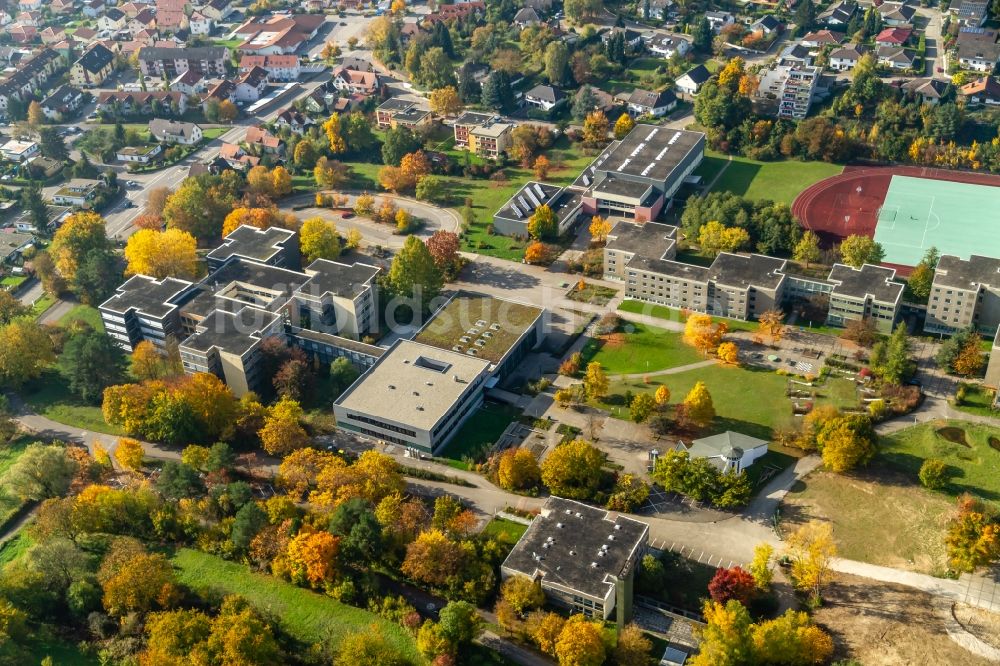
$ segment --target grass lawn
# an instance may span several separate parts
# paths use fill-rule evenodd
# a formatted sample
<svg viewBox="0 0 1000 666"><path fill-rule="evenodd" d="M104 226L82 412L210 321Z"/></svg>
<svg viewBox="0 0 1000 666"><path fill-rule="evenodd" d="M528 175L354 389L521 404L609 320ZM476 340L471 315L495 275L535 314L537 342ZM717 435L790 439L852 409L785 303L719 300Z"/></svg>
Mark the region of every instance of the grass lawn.
<svg viewBox="0 0 1000 666"><path fill-rule="evenodd" d="M211 599L230 594L242 595L259 608L277 619L283 630L304 644L325 643L334 648L349 633L369 631L374 623L383 637L415 663L426 663L417 650L414 641L402 627L366 611L343 604L331 598L293 585L271 576L250 572L246 566L226 561L218 557L190 549L180 549L171 560L177 570L179 581L192 589L201 597Z"/></svg>
<svg viewBox="0 0 1000 666"><path fill-rule="evenodd" d="M716 365L670 375L651 377L646 384L641 379L611 382L608 398L603 401L593 403L596 407L612 410L613 417L629 419L629 412L625 404L624 395L628 390L635 394L653 392L661 385L666 385L671 393L671 403L680 403L697 381L703 381L711 394L717 415L715 420L707 430L706 435L732 430L770 441L775 430L791 426L793 422L791 403L784 395L787 379L771 371L748 368Z"/></svg>
<svg viewBox="0 0 1000 666"><path fill-rule="evenodd" d="M47 310L55 304L56 298L48 294L43 294L35 303L32 308L31 316L36 319L40 318Z"/></svg>
<svg viewBox="0 0 1000 666"><path fill-rule="evenodd" d="M656 371L703 361L704 357L696 350L682 341L682 334L653 326L630 322L623 322L622 327L626 332L615 333L590 340L584 347L582 352L585 362L600 362L607 373L612 375L633 374Z"/></svg>
<svg viewBox="0 0 1000 666"><path fill-rule="evenodd" d="M619 304L618 310L622 311L680 323L685 322L679 309L636 300L626 299ZM718 317L713 317L713 322L726 322L729 331L756 331L758 327L757 322L747 321Z"/></svg>
<svg viewBox="0 0 1000 666"><path fill-rule="evenodd" d="M98 657L83 653L76 644L55 636L48 635L35 637L28 643L29 659L31 664L40 663L47 657L51 658L53 664L61 664L77 666L97 666L102 663Z"/></svg>
<svg viewBox="0 0 1000 666"><path fill-rule="evenodd" d="M597 305L606 305L617 294L617 290L607 287L590 283L583 281L583 288L581 289L578 282L568 293L566 297L570 300Z"/></svg>
<svg viewBox="0 0 1000 666"><path fill-rule="evenodd" d="M58 322L59 326L63 327L67 327L76 321L82 321L88 324L96 331L104 332L104 325L99 310L91 306L85 305L78 305L61 317Z"/></svg>
<svg viewBox="0 0 1000 666"><path fill-rule="evenodd" d="M0 281L0 286L11 291L21 285L27 278L24 276L4 276Z"/></svg>
<svg viewBox="0 0 1000 666"><path fill-rule="evenodd" d="M444 458L463 460L467 458L477 459L485 453L496 441L511 422L516 420L521 413L510 405L498 403L487 403L468 418L439 455Z"/></svg>
<svg viewBox="0 0 1000 666"><path fill-rule="evenodd" d="M790 205L801 191L815 182L842 172L843 166L821 162L808 162L793 160L765 162L734 156L728 167L716 183L714 191L730 191L750 199L768 199L785 203ZM725 158L719 154L707 151L706 158Z"/></svg>
<svg viewBox="0 0 1000 666"><path fill-rule="evenodd" d="M875 564L939 575L944 573L947 567L944 540L945 523L955 504L944 494L927 491L921 486L914 475L905 474L890 468L881 462L875 462L869 467L847 475L818 470L796 483L786 497L781 509L782 529L786 534L797 525L815 519L832 522L839 556Z"/></svg>
<svg viewBox="0 0 1000 666"><path fill-rule="evenodd" d="M7 564L21 557L32 544L32 539L22 530L11 539L4 543L0 548L0 571Z"/></svg>
<svg viewBox="0 0 1000 666"><path fill-rule="evenodd" d="M214 127L210 128L203 129L203 138L206 140L212 140L216 139L231 129L232 128L226 127Z"/></svg>
<svg viewBox="0 0 1000 666"><path fill-rule="evenodd" d="M955 473L946 492L955 495L967 492L991 501L1000 500L1000 428L962 421L935 421L899 431L881 439L878 457L889 465L902 471L915 483L921 464L928 458L942 459ZM957 434L964 443L957 443L942 436L942 432L946 435ZM964 431L963 439L960 431Z"/></svg>
<svg viewBox="0 0 1000 666"><path fill-rule="evenodd" d="M105 423L100 405L85 404L72 394L57 370L53 369L45 373L38 379L28 384L21 394L26 403L36 412L57 422L79 428L83 431L100 432L115 435L123 434L121 430Z"/></svg>
<svg viewBox="0 0 1000 666"><path fill-rule="evenodd" d="M6 446L0 449L0 525L5 524L24 504L20 498L5 491L4 478L7 472L23 453L26 448L34 439L27 437L19 437ZM14 557L7 554L6 546L0 553L0 566Z"/></svg>
<svg viewBox="0 0 1000 666"><path fill-rule="evenodd" d="M482 531L483 535L495 538L497 541L510 547L514 546L527 529L526 525L502 518L495 517L486 524Z"/></svg>
<svg viewBox="0 0 1000 666"><path fill-rule="evenodd" d="M983 416L991 416L1000 420L1000 410L993 409L994 392L975 385L970 385L966 390L965 396L962 402L954 405L958 410L972 414Z"/></svg>
<svg viewBox="0 0 1000 666"><path fill-rule="evenodd" d="M706 155L701 163L695 170L694 175L700 176L705 184L711 183L716 176L726 165L727 161L725 157L710 156Z"/></svg>

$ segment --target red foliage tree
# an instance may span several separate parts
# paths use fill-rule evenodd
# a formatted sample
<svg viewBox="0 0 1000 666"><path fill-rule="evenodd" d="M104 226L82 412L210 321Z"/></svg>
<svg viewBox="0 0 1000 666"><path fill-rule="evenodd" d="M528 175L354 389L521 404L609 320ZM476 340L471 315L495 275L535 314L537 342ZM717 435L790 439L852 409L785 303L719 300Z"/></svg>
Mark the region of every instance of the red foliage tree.
<svg viewBox="0 0 1000 666"><path fill-rule="evenodd" d="M745 606L749 604L756 592L756 584L752 575L739 566L726 569L721 567L713 577L708 586L708 590L712 600L724 605L728 600L735 599Z"/></svg>

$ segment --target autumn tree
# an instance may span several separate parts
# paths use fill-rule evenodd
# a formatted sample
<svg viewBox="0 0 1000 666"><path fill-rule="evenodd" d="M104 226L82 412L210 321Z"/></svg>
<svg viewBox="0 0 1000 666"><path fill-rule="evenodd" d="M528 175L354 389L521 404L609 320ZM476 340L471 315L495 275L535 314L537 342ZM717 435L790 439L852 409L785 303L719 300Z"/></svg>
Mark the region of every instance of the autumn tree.
<svg viewBox="0 0 1000 666"><path fill-rule="evenodd" d="M588 113L583 124L583 132L584 142L589 145L595 146L607 143L609 130L609 122L604 112L599 110Z"/></svg>
<svg viewBox="0 0 1000 666"><path fill-rule="evenodd" d="M591 218L591 222L588 229L593 243L603 243L607 241L608 236L611 232L612 228L611 222L604 218L595 215Z"/></svg>
<svg viewBox="0 0 1000 666"><path fill-rule="evenodd" d="M461 544L448 537L442 530L430 529L423 532L411 543L407 546L406 555L400 570L412 579L437 587L442 587L448 584L449 580L458 576L468 556Z"/></svg>
<svg viewBox="0 0 1000 666"><path fill-rule="evenodd" d="M222 235L228 235L241 226L250 226L259 229L265 229L275 226L281 226L284 219L275 207L248 207L240 206L233 209L223 220Z"/></svg>
<svg viewBox="0 0 1000 666"><path fill-rule="evenodd" d="M427 246L418 237L410 235L406 240L402 249L398 251L390 266L387 282L396 295L410 300L415 311L425 311L432 300L438 296L443 286L444 278Z"/></svg>
<svg viewBox="0 0 1000 666"><path fill-rule="evenodd" d="M38 101L33 100L28 104L27 117L27 121L30 126L36 130L45 122L45 115L41 105Z"/></svg>
<svg viewBox="0 0 1000 666"><path fill-rule="evenodd" d="M460 242L458 235L452 232L439 229L427 239L425 243L437 268L446 276L454 277L461 265Z"/></svg>
<svg viewBox="0 0 1000 666"><path fill-rule="evenodd" d="M738 601L745 606L749 606L750 602L756 595L758 589L754 577L740 566L718 569L708 585L709 594L714 601L723 604L732 599Z"/></svg>
<svg viewBox="0 0 1000 666"><path fill-rule="evenodd" d="M300 424L303 413L301 406L295 401L287 397L283 397L268 410L263 426L259 433L262 445L266 452L272 455L284 455L307 445L309 440L308 436Z"/></svg>
<svg viewBox="0 0 1000 666"><path fill-rule="evenodd" d="M810 264L820 260L821 254L819 237L814 231L807 230L796 244L793 250L793 256L794 260L803 264L808 268Z"/></svg>
<svg viewBox="0 0 1000 666"><path fill-rule="evenodd" d="M758 319L758 331L769 338L772 345L777 344L782 338L785 332L784 322L785 316L784 312L775 308L767 310L760 315Z"/></svg>
<svg viewBox="0 0 1000 666"><path fill-rule="evenodd" d="M731 365L739 365L739 351L737 345L733 342L722 342L716 350L716 357L723 363Z"/></svg>
<svg viewBox="0 0 1000 666"><path fill-rule="evenodd" d="M728 326L723 322L715 323L709 315L698 313L692 313L686 321L683 338L686 343L705 353L716 350L721 342L723 337L728 330Z"/></svg>
<svg viewBox="0 0 1000 666"><path fill-rule="evenodd" d="M52 340L48 334L40 325L28 318L14 320L0 328L0 385L17 388L28 381L37 378L56 360Z"/></svg>
<svg viewBox="0 0 1000 666"><path fill-rule="evenodd" d="M334 113L323 123L322 128L328 140L330 152L336 155L347 151L348 147L341 133L341 119L339 114Z"/></svg>
<svg viewBox="0 0 1000 666"><path fill-rule="evenodd" d="M169 196L164 206L163 217L169 228L177 228L188 232L199 240L215 239L220 236L224 220L233 209L243 183L242 177L234 172L224 172L219 175L204 174L185 179L177 190Z"/></svg>
<svg viewBox="0 0 1000 666"><path fill-rule="evenodd" d="M841 242L839 249L841 259L844 263L855 268L860 268L865 264L880 264L884 258L884 248L870 237L861 235L850 235Z"/></svg>
<svg viewBox="0 0 1000 666"><path fill-rule="evenodd" d="M600 400L606 396L610 385L610 381L600 362L593 361L588 363L583 382L584 387L588 396L594 399Z"/></svg>
<svg viewBox="0 0 1000 666"><path fill-rule="evenodd" d="M846 340L852 341L861 346L870 348L878 340L879 336L874 320L868 316L860 319L852 319L847 321L845 328L840 337Z"/></svg>
<svg viewBox="0 0 1000 666"><path fill-rule="evenodd" d="M307 583L316 589L333 582L338 575L338 559L340 539L325 531L316 531L302 530L289 542L286 553L292 581L300 584Z"/></svg>
<svg viewBox="0 0 1000 666"><path fill-rule="evenodd" d="M816 664L827 663L833 652L834 645L830 636L820 628L814 625L807 613L790 609L777 618L760 622L749 627L756 663L781 664Z"/></svg>
<svg viewBox="0 0 1000 666"><path fill-rule="evenodd" d="M342 163L338 161L329 159L324 156L318 158L313 169L313 175L317 186L326 189L334 189L343 186L348 180L348 171L346 166Z"/></svg>
<svg viewBox="0 0 1000 666"><path fill-rule="evenodd" d="M78 469L78 464L68 455L64 446L59 444L46 444L36 442L28 445L5 474L4 485L15 496L27 500L42 500L61 496L66 493Z"/></svg>
<svg viewBox="0 0 1000 666"><path fill-rule="evenodd" d="M325 259L332 260L338 258L342 250L340 239L335 224L320 217L314 217L305 220L299 230L300 246L302 254L307 264L311 263L317 259Z"/></svg>
<svg viewBox="0 0 1000 666"><path fill-rule="evenodd" d="M630 133L635 126L635 122L629 113L624 113L619 117L614 126L614 135L617 140L622 140Z"/></svg>
<svg viewBox="0 0 1000 666"><path fill-rule="evenodd" d="M698 427L707 427L714 419L716 414L712 398L706 385L702 381L698 381L692 388L686 396L683 402L684 412L685 418Z"/></svg>
<svg viewBox="0 0 1000 666"><path fill-rule="evenodd" d="M573 615L565 623L556 642L555 654L561 666L601 666L604 662L606 655L606 650L601 634L600 625L587 619L584 615Z"/></svg>
<svg viewBox="0 0 1000 666"><path fill-rule="evenodd" d="M870 418L863 415L852 414L837 417L826 421L819 430L816 436L816 443L821 452L824 465L833 472L846 472L861 464L866 464L875 454L876 436Z"/></svg>
<svg viewBox="0 0 1000 666"><path fill-rule="evenodd" d="M378 625L373 624L365 630L348 634L341 640L337 647L337 655L332 666L361 666L367 664L375 664L387 666L406 666L410 662L398 649L389 644L380 632Z"/></svg>
<svg viewBox="0 0 1000 666"><path fill-rule="evenodd" d="M950 565L958 571L971 572L982 566L986 566L1000 559L1000 522L996 510L981 501L964 494L958 501L958 510L948 523L945 543Z"/></svg>
<svg viewBox="0 0 1000 666"><path fill-rule="evenodd" d="M54 262L57 272L73 292L85 303L94 304L100 301L117 286L120 273L107 232L104 219L96 213L83 211L70 215L57 230L48 251Z"/></svg>
<svg viewBox="0 0 1000 666"><path fill-rule="evenodd" d="M129 438L119 438L114 453L115 459L121 467L129 471L137 472L141 469L144 458L144 449L141 443L137 440Z"/></svg>
<svg viewBox="0 0 1000 666"><path fill-rule="evenodd" d="M796 588L810 593L814 600L819 600L822 588L829 579L832 559L836 557L837 551L833 536L833 529L830 523L813 520L796 528L786 539L786 554L792 560L791 575Z"/></svg>
<svg viewBox="0 0 1000 666"><path fill-rule="evenodd" d="M602 469L604 462L604 457L598 449L585 440L577 439L556 447L541 464L541 479L553 494L573 499L590 499L599 488L603 476Z"/></svg>
<svg viewBox="0 0 1000 666"><path fill-rule="evenodd" d="M528 233L536 240L541 240L554 238L558 233L558 219L554 211L547 204L543 204L535 209L528 221L527 226Z"/></svg>
<svg viewBox="0 0 1000 666"><path fill-rule="evenodd" d="M167 277L192 280L197 277L199 264L196 239L188 232L178 229L170 229L163 231L143 229L130 236L124 251L127 264L126 275L144 274L159 279Z"/></svg>
<svg viewBox="0 0 1000 666"><path fill-rule="evenodd" d="M527 490L535 487L541 482L541 470L534 454L528 448L514 447L505 450L500 456L497 467L497 476L498 484L506 490Z"/></svg>
<svg viewBox="0 0 1000 666"><path fill-rule="evenodd" d="M611 656L614 664L618 666L651 666L658 661L652 657L653 644L640 627L633 623L629 623L619 631L616 644Z"/></svg>
<svg viewBox="0 0 1000 666"><path fill-rule="evenodd" d="M444 86L446 87L436 89L430 92L429 99L430 108L433 113L444 116L454 116L462 110L463 105L456 89L454 86Z"/></svg>
<svg viewBox="0 0 1000 666"><path fill-rule="evenodd" d="M218 112L218 120L223 123L232 123L239 115L239 109L232 101L225 99L219 103Z"/></svg>
<svg viewBox="0 0 1000 666"><path fill-rule="evenodd" d="M567 620L557 613L538 610L530 614L526 620L525 630L542 652L551 656L556 656L556 645Z"/></svg>
<svg viewBox="0 0 1000 666"><path fill-rule="evenodd" d="M654 399L657 405L660 409L664 408L668 405L671 395L670 389L665 385L660 385L654 393Z"/></svg>
<svg viewBox="0 0 1000 666"><path fill-rule="evenodd" d="M152 610L168 608L176 601L179 592L174 579L173 566L163 553L150 554L137 542L128 538L119 537L113 541L98 570L97 577L103 591L103 604L109 615L121 617L131 612L143 614Z"/></svg>
<svg viewBox="0 0 1000 666"><path fill-rule="evenodd" d="M727 227L715 220L708 222L700 227L698 237L698 242L702 249L714 255L723 252L734 252L741 249L749 243L750 237L748 230L738 227Z"/></svg>
<svg viewBox="0 0 1000 666"><path fill-rule="evenodd" d="M637 423L645 423L653 413L656 407L656 402L654 396L649 393L641 393L633 397L629 405L630 415L633 421Z"/></svg>
<svg viewBox="0 0 1000 666"><path fill-rule="evenodd" d="M758 590L763 591L769 590L773 575L772 560L774 549L769 543L762 543L755 546L753 558L748 566L748 570L753 579Z"/></svg>
<svg viewBox="0 0 1000 666"><path fill-rule="evenodd" d="M529 264L546 264L552 261L555 257L555 251L553 246L540 241L534 241L527 246L525 250L525 261Z"/></svg>
<svg viewBox="0 0 1000 666"><path fill-rule="evenodd" d="M966 337L956 356L952 362L952 369L956 374L967 377L978 375L986 363L986 358L982 351L982 337L977 333L973 333Z"/></svg>

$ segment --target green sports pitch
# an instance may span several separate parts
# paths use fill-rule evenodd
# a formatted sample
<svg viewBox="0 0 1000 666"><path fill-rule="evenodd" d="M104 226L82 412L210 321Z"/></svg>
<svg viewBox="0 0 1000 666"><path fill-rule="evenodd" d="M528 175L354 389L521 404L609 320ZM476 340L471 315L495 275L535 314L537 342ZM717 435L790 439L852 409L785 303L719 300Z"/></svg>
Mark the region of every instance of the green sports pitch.
<svg viewBox="0 0 1000 666"><path fill-rule="evenodd" d="M943 254L952 254L966 259L971 255L1000 256L1000 188L975 184L893 175L883 203L879 211L874 238L885 250L885 262L907 266L915 266L929 247L935 247Z"/></svg>

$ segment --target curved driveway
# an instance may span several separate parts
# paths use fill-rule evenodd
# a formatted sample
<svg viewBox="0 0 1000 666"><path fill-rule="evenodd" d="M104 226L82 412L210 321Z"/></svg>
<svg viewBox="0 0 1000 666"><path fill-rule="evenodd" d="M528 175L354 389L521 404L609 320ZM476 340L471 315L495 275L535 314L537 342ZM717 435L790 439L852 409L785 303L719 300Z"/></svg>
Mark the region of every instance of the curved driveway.
<svg viewBox="0 0 1000 666"><path fill-rule="evenodd" d="M319 208L312 206L296 210L292 207L314 202L316 193L287 197L279 202L279 209L284 213L291 213L303 219L317 216L334 222L340 231L358 229L368 244L375 244L391 248L400 248L403 244L407 235L394 234L394 226L377 223L370 219L352 215L348 218L342 218L339 212L326 208ZM372 195L376 200L376 205L380 205L382 200L388 199L394 202L398 208L405 210L422 223L419 229L413 234L421 238L427 238L437 231L442 230L458 233L462 222L461 218L454 210L442 208L410 198L386 193ZM344 192L348 199L348 206L352 207L361 193Z"/></svg>

